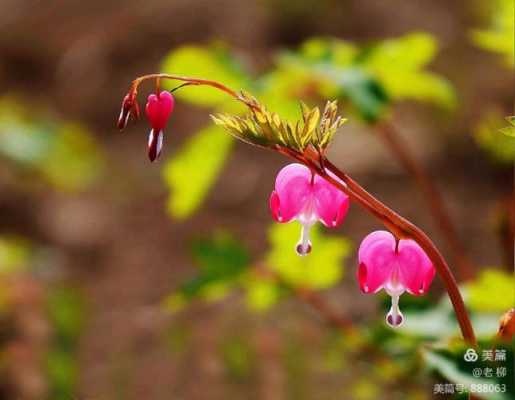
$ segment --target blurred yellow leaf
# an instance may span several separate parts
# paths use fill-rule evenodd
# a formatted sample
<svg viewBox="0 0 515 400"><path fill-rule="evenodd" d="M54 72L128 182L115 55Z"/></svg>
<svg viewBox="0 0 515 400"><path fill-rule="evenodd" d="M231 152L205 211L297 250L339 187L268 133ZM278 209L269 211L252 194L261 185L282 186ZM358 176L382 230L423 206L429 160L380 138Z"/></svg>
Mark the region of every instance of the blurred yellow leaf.
<svg viewBox="0 0 515 400"><path fill-rule="evenodd" d="M51 183L61 190L74 191L86 188L92 184L100 174L103 168L103 159L92 137L84 128L77 124L71 123L67 123L60 126L58 130L55 134L58 138L55 142L55 144L40 167Z"/></svg>
<svg viewBox="0 0 515 400"><path fill-rule="evenodd" d="M231 88L237 91L246 87L249 81L243 70L235 58L225 48L218 46L204 47L188 45L176 49L169 53L164 60L162 64L162 71L171 74L202 78L208 78L212 80L218 81ZM205 86L191 86L186 89L177 91L176 94L178 98L196 105L209 107L218 106L226 102L235 100L230 99L227 94L221 92L213 88ZM174 82L164 81L163 83L170 88L178 85L180 82Z"/></svg>
<svg viewBox="0 0 515 400"><path fill-rule="evenodd" d="M8 97L0 99L0 155L12 162L15 167L26 169L37 173L44 179L58 189L69 191L79 191L85 189L96 180L102 171L104 159L99 148L90 132L77 123L71 123L47 116L30 105L25 105L18 101Z"/></svg>
<svg viewBox="0 0 515 400"><path fill-rule="evenodd" d="M269 232L269 239L272 247L266 257L266 265L275 271L286 283L295 287L306 287L314 289L320 289L332 286L338 282L342 276L344 271L343 260L350 253L351 245L347 239L339 237L330 237L322 234L317 226L312 227L311 238L313 249L309 255L300 258L295 251L295 247L299 239L300 231L300 225L295 223L273 225Z"/></svg>
<svg viewBox="0 0 515 400"><path fill-rule="evenodd" d="M425 33L419 32L405 35L398 38L385 40L380 42L373 46L366 58L366 65L374 71L379 73L384 69L415 70L426 66L435 56L437 49L437 44L432 35Z"/></svg>
<svg viewBox="0 0 515 400"><path fill-rule="evenodd" d="M374 400L380 397L380 388L378 384L368 378L362 378L353 384L352 389L352 395L354 399L359 400Z"/></svg>
<svg viewBox="0 0 515 400"><path fill-rule="evenodd" d="M472 40L479 46L487 50L498 53L504 56L504 61L507 66L513 66L515 62L515 40L514 33L515 29L514 6L513 0L494 0L489 3L491 8L491 19L490 26L486 29L478 29L471 32Z"/></svg>
<svg viewBox="0 0 515 400"><path fill-rule="evenodd" d="M445 78L422 69L435 57L437 49L437 43L432 35L424 33L412 33L399 38L386 40L377 44L367 52L365 50L364 65L365 69L372 73L383 84L386 91L391 97L399 99L412 98L421 101L430 101L448 108L454 107L456 103L455 94L451 85Z"/></svg>
<svg viewBox="0 0 515 400"><path fill-rule="evenodd" d="M515 136L512 136L506 133L503 120L501 114L495 111L491 111L483 117L477 126L474 132L474 138L479 147L485 151L492 159L498 162L511 165L515 159Z"/></svg>
<svg viewBox="0 0 515 400"><path fill-rule="evenodd" d="M474 281L466 285L468 296L468 303L471 309L480 312L503 312L512 307L513 307L513 296L508 294L513 294L514 285L515 281L513 275L497 269L490 269L482 271L479 277Z"/></svg>
<svg viewBox="0 0 515 400"><path fill-rule="evenodd" d="M337 66L346 66L353 62L354 59L358 53L358 48L351 43L336 39L329 39L316 37L307 40L303 43L300 49L301 54L308 60L315 61L325 60Z"/></svg>
<svg viewBox="0 0 515 400"><path fill-rule="evenodd" d="M246 294L246 303L251 310L260 312L268 310L272 306L278 301L280 294L280 290L277 284L273 280L249 278L247 282L245 282Z"/></svg>
<svg viewBox="0 0 515 400"><path fill-rule="evenodd" d="M222 128L215 126L209 126L196 133L183 147L180 151L167 161L163 171L165 181L171 191L168 201L168 211L173 217L181 219L187 218L198 209L207 193L219 174L232 146L233 140Z"/></svg>
<svg viewBox="0 0 515 400"><path fill-rule="evenodd" d="M259 100L271 111L278 113L283 119L292 123L298 120L300 114L299 99L304 98L302 90L310 79L305 71L297 70L287 70L278 69L267 74L260 79L258 84Z"/></svg>
<svg viewBox="0 0 515 400"><path fill-rule="evenodd" d="M502 133L507 136L515 138L515 116L510 116L505 118L507 120L506 121L511 125L500 129L499 129L501 133Z"/></svg>
<svg viewBox="0 0 515 400"><path fill-rule="evenodd" d="M0 237L0 273L8 273L27 268L31 251L30 244L26 241L18 238L8 237Z"/></svg>

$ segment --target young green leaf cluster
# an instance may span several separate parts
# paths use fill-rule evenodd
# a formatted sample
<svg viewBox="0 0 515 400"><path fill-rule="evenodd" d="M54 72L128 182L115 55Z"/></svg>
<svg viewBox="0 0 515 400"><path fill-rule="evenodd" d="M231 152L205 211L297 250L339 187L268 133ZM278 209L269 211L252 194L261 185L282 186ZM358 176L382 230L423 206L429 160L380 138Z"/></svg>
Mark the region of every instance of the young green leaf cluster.
<svg viewBox="0 0 515 400"><path fill-rule="evenodd" d="M331 141L338 128L348 120L337 115L337 101L328 101L322 114L322 116L318 107L310 108L305 104L301 102L302 119L293 124L284 120L276 113L269 111L252 96L242 91L240 98L249 108L251 112L244 116L239 116L220 114L212 117L216 124L223 127L237 138L250 144L268 148L285 148L302 153L311 145L319 150L324 150Z"/></svg>

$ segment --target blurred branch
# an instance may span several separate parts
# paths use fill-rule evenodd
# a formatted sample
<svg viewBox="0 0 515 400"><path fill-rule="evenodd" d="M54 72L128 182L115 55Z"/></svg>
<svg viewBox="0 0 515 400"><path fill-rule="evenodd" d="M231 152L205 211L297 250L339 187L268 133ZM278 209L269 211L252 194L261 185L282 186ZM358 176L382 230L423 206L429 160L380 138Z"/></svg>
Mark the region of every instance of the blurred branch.
<svg viewBox="0 0 515 400"><path fill-rule="evenodd" d="M354 329L352 321L344 315L335 311L319 293L305 286L303 287L294 287L286 281L277 273L262 263L255 268L259 274L273 279L283 286L289 289L297 299L313 308L328 325L340 330L344 333L350 333L354 331Z"/></svg>
<svg viewBox="0 0 515 400"><path fill-rule="evenodd" d="M381 138L407 172L412 175L424 196L429 204L430 211L435 219L437 226L445 239L458 270L458 277L463 280L470 279L476 269L471 261L467 256L439 191L430 175L411 153L408 147L404 145L400 139L395 127L391 124L384 122L376 125L376 130Z"/></svg>

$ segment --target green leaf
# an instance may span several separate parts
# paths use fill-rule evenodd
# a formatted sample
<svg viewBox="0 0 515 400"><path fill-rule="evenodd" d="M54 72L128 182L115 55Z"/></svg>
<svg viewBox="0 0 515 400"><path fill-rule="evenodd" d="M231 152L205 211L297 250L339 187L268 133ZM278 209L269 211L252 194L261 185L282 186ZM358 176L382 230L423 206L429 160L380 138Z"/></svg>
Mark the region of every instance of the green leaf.
<svg viewBox="0 0 515 400"><path fill-rule="evenodd" d="M13 163L13 166L30 171L58 189L66 191L78 191L86 189L99 177L103 169L104 159L91 133L79 124L67 122L48 117L43 113L10 98L2 98L0 102L0 155Z"/></svg>
<svg viewBox="0 0 515 400"><path fill-rule="evenodd" d="M393 72L390 74L381 75L379 79L384 86L387 93L394 98L399 99L413 99L419 101L426 101L435 103L447 108L451 108L455 107L456 103L455 93L449 81L435 74L427 72L418 72L420 71L410 72Z"/></svg>
<svg viewBox="0 0 515 400"><path fill-rule="evenodd" d="M245 281L246 297L246 301L247 305L252 311L263 312L268 310L280 300L281 289L275 281L271 279L266 279L262 277L250 277Z"/></svg>
<svg viewBox="0 0 515 400"><path fill-rule="evenodd" d="M269 232L269 237L271 248L265 259L265 264L277 273L289 285L296 287L305 287L315 289L327 288L336 284L342 276L344 270L343 259L350 254L351 248L350 242L346 239L329 237L322 234L316 226L312 228L311 235L313 250L309 255L301 257L296 254L295 247L300 235L300 225L295 223L288 224L274 224Z"/></svg>
<svg viewBox="0 0 515 400"><path fill-rule="evenodd" d="M515 28L515 21L513 13L513 0L495 0L489 3L491 8L490 26L486 29L479 29L471 31L471 37L477 46L481 47L486 50L497 53L504 56L503 58L506 65L510 67L514 65L515 59L515 52L514 54L515 42L514 34Z"/></svg>
<svg viewBox="0 0 515 400"><path fill-rule="evenodd" d="M504 123L500 114L494 111L492 111L485 115L481 120L477 126L474 133L474 138L479 147L485 151L494 161L503 164L511 165L515 159L515 137L506 134L502 131Z"/></svg>
<svg viewBox="0 0 515 400"><path fill-rule="evenodd" d="M50 320L52 323L55 335L59 341L60 345L70 349L75 346L83 325L83 312L84 306L81 298L73 289L61 287L52 289L48 296L48 302L47 306Z"/></svg>
<svg viewBox="0 0 515 400"><path fill-rule="evenodd" d="M416 337L441 339L454 337L458 337L460 333L459 328L454 311L448 298L445 294L435 307L424 311L417 310L404 312L405 318L405 322L397 331L404 334ZM499 315L493 314L474 313L470 316L476 335L480 338L491 338L495 333L498 326ZM467 303L468 295L468 289L463 286L460 290ZM403 295L400 300L401 310L403 306Z"/></svg>
<svg viewBox="0 0 515 400"><path fill-rule="evenodd" d="M201 78L209 77L209 79L221 82L225 85L237 91L248 86L250 80L237 60L225 47L219 46L204 47L188 45L175 49L167 55L162 64L162 71L166 73ZM186 89L177 90L176 94L178 98L196 105L209 107L218 106L233 100L229 98L227 94L221 92L213 88L205 86L191 86ZM176 87L178 83L171 83L168 81L163 81L169 88Z"/></svg>
<svg viewBox="0 0 515 400"><path fill-rule="evenodd" d="M6 274L27 269L32 253L30 245L27 241L19 238L2 236L0 239L0 274Z"/></svg>
<svg viewBox="0 0 515 400"><path fill-rule="evenodd" d="M418 32L405 35L398 38L385 40L377 43L371 48L365 50L365 63L369 69L379 73L382 69L396 70L417 70L427 65L435 56L437 49L437 43L433 36L426 33Z"/></svg>
<svg viewBox="0 0 515 400"><path fill-rule="evenodd" d="M229 377L235 381L239 382L247 380L251 377L252 373L256 366L256 355L247 337L243 336L232 336L225 339L221 346L221 354L224 368Z"/></svg>
<svg viewBox="0 0 515 400"><path fill-rule="evenodd" d="M311 62L317 62L324 61L336 66L347 66L353 62L358 52L358 48L351 43L336 39L324 38L311 38L303 43L300 48L300 53L302 57Z"/></svg>
<svg viewBox="0 0 515 400"><path fill-rule="evenodd" d="M389 95L395 99L414 99L420 101L428 101L449 108L456 106L455 94L451 85L446 79L422 69L435 57L437 46L436 40L431 35L424 33L412 33L399 38L386 40L364 51L360 58L365 69L373 74L381 83Z"/></svg>
<svg viewBox="0 0 515 400"><path fill-rule="evenodd" d="M198 274L184 284L166 300L167 307L173 311L175 311L181 308L193 299L201 297L205 300L210 301L218 300L225 295L242 273L246 271L250 263L250 258L246 249L242 247L241 243L228 234L222 232L217 234L211 239L200 240L195 242L192 248L193 257L199 268Z"/></svg>
<svg viewBox="0 0 515 400"><path fill-rule="evenodd" d="M201 130L184 145L181 150L166 162L163 171L164 180L170 189L170 193L168 201L168 210L171 216L180 219L188 218L198 209L209 190L216 180L230 152L233 142L232 138L221 128L216 126L209 126Z"/></svg>
<svg viewBox="0 0 515 400"><path fill-rule="evenodd" d="M499 129L499 131L505 135L510 137L515 138L515 116L510 116L505 118L506 120L510 125L510 126Z"/></svg>
<svg viewBox="0 0 515 400"><path fill-rule="evenodd" d="M80 125L71 123L67 123L62 125L55 134L57 139L41 165L41 169L49 181L59 189L67 191L77 191L88 187L95 182L102 172L104 166L103 159L92 136Z"/></svg>
<svg viewBox="0 0 515 400"><path fill-rule="evenodd" d="M424 69L433 59L437 50L437 43L431 34L424 33L413 33L398 38L381 41L371 46L367 46L360 49L343 41L316 39L308 41L296 53L284 52L278 59L278 70L305 76L298 83L311 91L315 90L323 97L333 97L337 95L341 98L350 100L356 111L368 122L374 122L383 117L391 98L399 100L408 99L431 102L450 109L456 105L455 93L450 83L442 77Z"/></svg>
<svg viewBox="0 0 515 400"><path fill-rule="evenodd" d="M380 119L384 114L390 102L390 100L383 86L374 78L368 73L358 68L353 68L342 71L339 77L335 80L340 90L340 97L348 98L351 102L358 113L365 121L374 122Z"/></svg>
<svg viewBox="0 0 515 400"><path fill-rule="evenodd" d="M497 269L482 270L478 278L467 284L468 298L468 304L471 309L478 312L494 312L501 313L513 307L513 299L506 293L512 293L515 281L513 275Z"/></svg>
<svg viewBox="0 0 515 400"><path fill-rule="evenodd" d="M258 79L257 84L257 93L261 101L269 109L279 114L283 119L292 123L296 122L300 116L299 111L299 99L306 97L302 90L313 80L305 70L295 69L287 69L276 68Z"/></svg>
<svg viewBox="0 0 515 400"><path fill-rule="evenodd" d="M65 400L70 398L74 392L78 381L79 372L78 369L78 364L74 354L60 349L56 349L49 352L46 359L46 366L47 370L50 395L50 398L57 400Z"/></svg>

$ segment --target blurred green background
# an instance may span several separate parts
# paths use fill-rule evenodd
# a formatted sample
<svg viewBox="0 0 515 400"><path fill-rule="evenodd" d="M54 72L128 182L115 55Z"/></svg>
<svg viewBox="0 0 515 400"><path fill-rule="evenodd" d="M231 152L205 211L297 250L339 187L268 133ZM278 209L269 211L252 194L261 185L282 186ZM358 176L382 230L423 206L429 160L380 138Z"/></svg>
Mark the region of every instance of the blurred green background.
<svg viewBox="0 0 515 400"><path fill-rule="evenodd" d="M463 349L452 311L437 278L428 297L403 296L400 303L408 321L394 332L383 323L387 297L362 295L355 280L356 250L363 236L381 226L355 204L338 230L317 229L313 235L313 253L302 259L293 253L300 226L274 224L267 207L276 174L287 160L236 141L210 121L210 112L243 113L243 109L212 89L189 87L177 92L177 105L166 132L164 152L158 163L150 164L146 156L147 122L131 123L122 135L114 128L120 103L134 77L157 71L216 79L235 89L247 89L271 110L294 122L300 116L299 99L313 106L335 98L348 122L339 130L329 151L330 159L383 201L427 231L451 262L452 254L428 206L427 197L378 134L381 123L393 125L401 143L433 179L473 268L457 275L483 349L492 348L499 317L513 305L513 266L515 130L505 118L513 114L513 0L418 0L311 0L77 1L2 0L0 30L0 400L237 399L431 399L435 383L495 382L513 387L513 370L497 380L474 380L462 359ZM353 321L351 330L333 326L316 310L319 299L337 314ZM140 106L153 86L140 90ZM507 399L510 395L497 393L483 398ZM507 365L514 364L509 350Z"/></svg>

